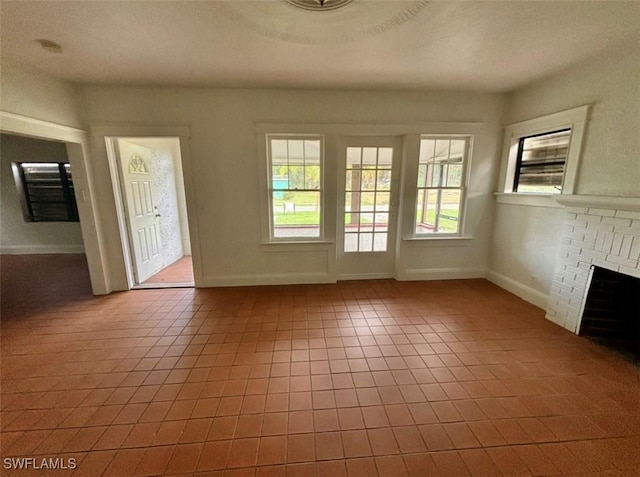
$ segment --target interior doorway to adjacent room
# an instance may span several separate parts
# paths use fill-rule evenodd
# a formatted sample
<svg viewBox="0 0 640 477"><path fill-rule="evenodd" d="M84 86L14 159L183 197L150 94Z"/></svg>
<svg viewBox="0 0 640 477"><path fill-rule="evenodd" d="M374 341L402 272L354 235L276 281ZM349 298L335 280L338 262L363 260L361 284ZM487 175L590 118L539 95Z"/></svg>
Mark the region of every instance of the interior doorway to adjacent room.
<svg viewBox="0 0 640 477"><path fill-rule="evenodd" d="M112 165L116 172L119 181L114 190L119 192L118 205L119 212L123 217L128 240L122 242L127 271L134 288L194 287L194 279L179 138L175 137L118 137L109 139Z"/></svg>

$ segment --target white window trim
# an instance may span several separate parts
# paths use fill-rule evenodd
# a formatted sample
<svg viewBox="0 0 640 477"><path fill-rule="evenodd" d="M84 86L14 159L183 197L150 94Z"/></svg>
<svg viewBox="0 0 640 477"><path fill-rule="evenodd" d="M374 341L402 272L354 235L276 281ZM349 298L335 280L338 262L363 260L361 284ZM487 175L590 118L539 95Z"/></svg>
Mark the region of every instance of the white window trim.
<svg viewBox="0 0 640 477"><path fill-rule="evenodd" d="M545 199L554 197L560 194L550 194L514 192L513 185L517 160L518 145L521 138L568 128L571 128L571 135L562 186L561 195L569 195L574 194L586 123L590 105L584 105L579 107L524 121L505 126L502 160L499 183L499 189L496 193L497 202L502 203L553 207L552 201Z"/></svg>
<svg viewBox="0 0 640 477"><path fill-rule="evenodd" d="M407 167L406 188L412 187L411 197L407 197L407 201L412 199L412 205L407 204L406 208L411 210L411 219L408 224L412 230L405 230L403 237L403 241L422 241L457 240L463 239L468 240L474 238L465 235L465 227L470 173L474 138L474 134L452 134L424 133L417 136L417 153L415 156L415 163ZM454 233L443 233L421 234L416 234L416 215L418 188L417 184L419 160L420 143L423 138L464 139L467 141L467 146L466 157L463 166L461 189L460 212L460 218L458 232Z"/></svg>
<svg viewBox="0 0 640 477"><path fill-rule="evenodd" d="M257 135L261 138L258 156L261 164L259 177L261 182L260 193L267 196L266 204L267 208L262 214L261 226L262 236L261 245L286 244L324 244L331 243L325 240L325 211L326 207L325 200L325 147L326 139L323 134L315 133L297 133L268 132ZM273 212L271 188L271 179L270 146L269 142L271 138L290 139L319 139L321 143L320 166L320 213L319 236L315 237L273 237Z"/></svg>

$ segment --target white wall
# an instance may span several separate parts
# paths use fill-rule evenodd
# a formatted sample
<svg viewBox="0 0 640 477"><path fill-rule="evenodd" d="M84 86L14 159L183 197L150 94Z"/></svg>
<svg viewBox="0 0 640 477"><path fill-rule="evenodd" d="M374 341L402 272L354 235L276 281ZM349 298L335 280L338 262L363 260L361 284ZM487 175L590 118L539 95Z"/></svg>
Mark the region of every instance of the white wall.
<svg viewBox="0 0 640 477"><path fill-rule="evenodd" d="M202 275L197 285L250 284L301 281L332 281L332 264L335 260L335 247L301 248L295 252L261 244L260 219L265 200L259 192L259 168L256 126L257 122L302 123L344 123L483 122L483 130L476 138L471 172L469 225L468 232L475 238L458 246L403 244L402 266L416 268L413 278L434 277L441 272L449 276L481 275L487 263L490 240L497 160L503 109L503 96L494 94L343 91L308 91L110 87L106 86L84 86L82 90L87 121L95 125L136 123L157 124L188 124L191 130L189 167L184 171L191 174L193 205L189 219L197 223ZM106 230L118 231L111 187L106 179L109 175L103 136L93 136L93 166L96 176L103 178L98 185L101 211ZM107 241L114 270L113 279L123 283L124 269L115 270L122 259L116 236ZM327 167L335 167L335 157L327 157ZM335 197L330 198L327 206L335 207Z"/></svg>
<svg viewBox="0 0 640 477"><path fill-rule="evenodd" d="M82 127L83 123L81 113L79 98L75 86L34 71L27 70L3 59L0 71L0 107L2 111L73 127Z"/></svg>
<svg viewBox="0 0 640 477"><path fill-rule="evenodd" d="M42 222L38 223L25 221L21 203L21 198L16 187L12 170L12 162L68 162L66 144L17 136L2 134L0 138L0 159L1 203L0 252L4 254L9 253L23 254L34 253L82 253L84 249L80 226L79 222Z"/></svg>
<svg viewBox="0 0 640 477"><path fill-rule="evenodd" d="M636 47L620 51L616 51L579 65L562 73L531 85L513 93L510 98L506 124L522 121L587 104L592 105L584 140L575 193L583 195L640 196L640 83L639 79L640 61ZM550 291L562 229L563 209L505 204L497 204L490 266L495 281L544 308L544 299Z"/></svg>

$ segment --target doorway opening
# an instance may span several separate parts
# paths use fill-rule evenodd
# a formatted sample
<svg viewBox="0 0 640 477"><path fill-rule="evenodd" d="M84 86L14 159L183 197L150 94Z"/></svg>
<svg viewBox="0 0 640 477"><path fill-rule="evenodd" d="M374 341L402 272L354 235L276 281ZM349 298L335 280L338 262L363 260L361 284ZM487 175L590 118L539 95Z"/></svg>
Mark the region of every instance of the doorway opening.
<svg viewBox="0 0 640 477"><path fill-rule="evenodd" d="M117 208L124 224L124 233L127 238L123 245L128 278L131 288L159 288L194 287L194 278L180 147L180 139L176 137L116 137L107 139L112 158L112 173L114 168L119 181L114 188L119 196Z"/></svg>

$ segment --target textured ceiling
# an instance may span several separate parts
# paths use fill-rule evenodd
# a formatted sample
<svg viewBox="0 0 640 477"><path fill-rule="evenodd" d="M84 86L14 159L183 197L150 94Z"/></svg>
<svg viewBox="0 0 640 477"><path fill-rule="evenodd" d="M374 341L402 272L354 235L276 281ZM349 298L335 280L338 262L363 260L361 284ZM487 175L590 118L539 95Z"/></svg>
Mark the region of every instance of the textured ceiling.
<svg viewBox="0 0 640 477"><path fill-rule="evenodd" d="M1 57L73 82L171 85L321 88L445 89L458 90L509 91L604 51L628 47L640 41L640 2L550 2L514 1L450 2L357 0L348 6L328 12L311 12L295 8L284 0L175 1L152 2L140 1L1 1ZM48 39L58 42L65 50L60 54L44 52L35 39Z"/></svg>

